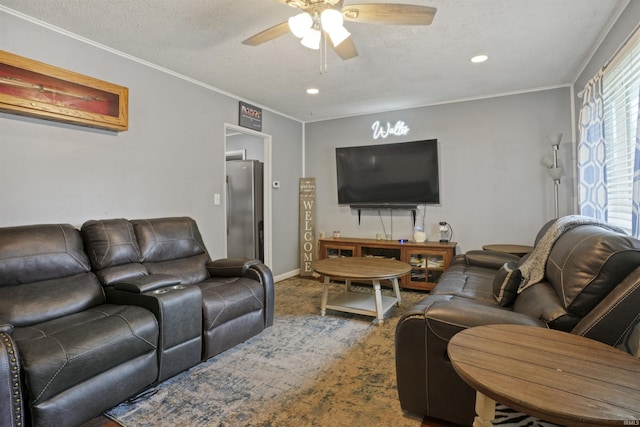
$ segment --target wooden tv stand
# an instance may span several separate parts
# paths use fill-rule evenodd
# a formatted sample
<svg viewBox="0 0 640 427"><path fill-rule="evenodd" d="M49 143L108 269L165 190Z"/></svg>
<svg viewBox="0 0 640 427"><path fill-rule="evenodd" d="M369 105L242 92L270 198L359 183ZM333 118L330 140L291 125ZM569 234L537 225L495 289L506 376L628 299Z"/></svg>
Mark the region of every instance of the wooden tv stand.
<svg viewBox="0 0 640 427"><path fill-rule="evenodd" d="M408 263L412 268L410 274L400 278L399 283L402 288L428 291L434 287L441 275L448 267L455 254L456 242L441 243L437 242L428 242L420 243L409 241L401 243L397 240L383 240L341 237L342 238L325 238L319 240L319 259L335 257L377 257L395 259Z"/></svg>

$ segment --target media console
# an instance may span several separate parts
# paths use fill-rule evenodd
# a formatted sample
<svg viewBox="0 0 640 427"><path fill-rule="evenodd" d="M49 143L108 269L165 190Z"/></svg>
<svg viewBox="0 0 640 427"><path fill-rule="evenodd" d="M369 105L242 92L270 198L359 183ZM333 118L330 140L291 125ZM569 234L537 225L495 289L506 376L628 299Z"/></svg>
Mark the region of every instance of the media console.
<svg viewBox="0 0 640 427"><path fill-rule="evenodd" d="M432 289L438 281L441 275L448 267L455 254L456 242L426 242L422 243L407 241L402 243L396 240L383 240L341 237L342 238L325 238L319 240L319 259L335 257L376 257L400 260L411 265L411 273L400 278L399 283L402 288L428 291Z"/></svg>

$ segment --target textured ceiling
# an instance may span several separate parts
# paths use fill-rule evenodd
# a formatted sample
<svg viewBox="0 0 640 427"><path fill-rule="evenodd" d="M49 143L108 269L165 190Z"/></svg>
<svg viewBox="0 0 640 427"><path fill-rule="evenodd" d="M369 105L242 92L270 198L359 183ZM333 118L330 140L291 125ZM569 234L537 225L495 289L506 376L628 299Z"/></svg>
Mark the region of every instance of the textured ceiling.
<svg viewBox="0 0 640 427"><path fill-rule="evenodd" d="M223 91L305 122L531 90L569 84L574 80L596 44L628 0L405 0L401 2L430 6L438 9L431 26L391 26L346 22L345 26L353 35L359 57L344 61L332 51L328 53L328 72L320 74L320 53L302 47L293 35L289 34L255 47L240 44L243 40L296 14L297 10L273 0L0 0L1 5L83 37L210 85ZM469 58L480 53L488 54L489 60L482 64L470 64ZM304 92L309 87L319 87L320 95L310 96ZM382 2L375 0L345 0L345 4Z"/></svg>

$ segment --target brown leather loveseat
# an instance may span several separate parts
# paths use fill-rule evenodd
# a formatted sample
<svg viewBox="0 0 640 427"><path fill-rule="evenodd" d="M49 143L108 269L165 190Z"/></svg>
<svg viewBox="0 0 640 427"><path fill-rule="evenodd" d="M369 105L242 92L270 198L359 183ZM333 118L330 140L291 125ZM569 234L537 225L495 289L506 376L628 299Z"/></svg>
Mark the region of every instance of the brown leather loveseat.
<svg viewBox="0 0 640 427"><path fill-rule="evenodd" d="M89 221L79 230L68 224L32 225L0 228L0 427L46 426L65 427L77 426L145 389L243 341L272 325L274 304L273 278L269 269L258 260L226 259L211 261L194 220L182 217L129 221L124 219Z"/></svg>
<svg viewBox="0 0 640 427"><path fill-rule="evenodd" d="M612 230L607 225L579 216L570 216L549 223L537 234L535 251L524 257L487 251L471 251L457 257L428 296L402 316L397 326L395 339L397 384L402 408L409 412L445 420L463 425L473 425L475 393L454 371L447 355L447 343L457 332L470 327L491 324L518 324L557 329L588 337L615 346L621 346L640 320L640 241Z"/></svg>

